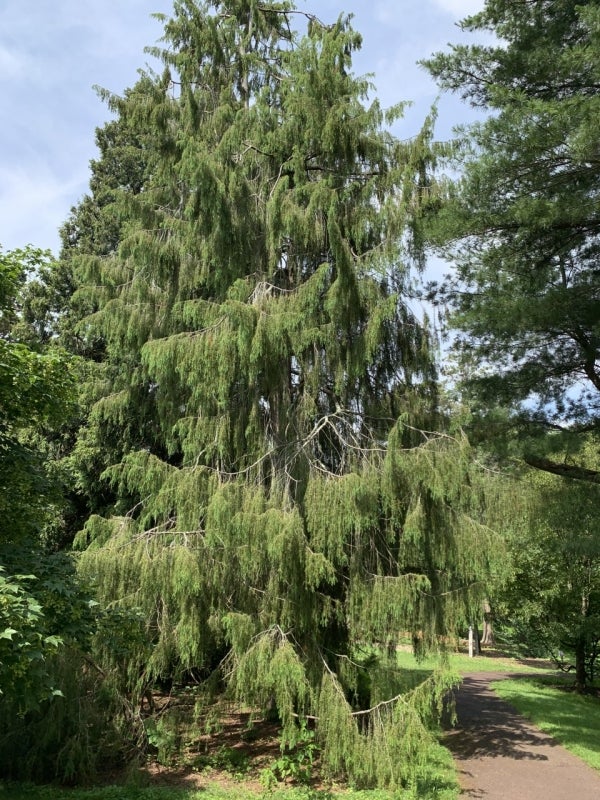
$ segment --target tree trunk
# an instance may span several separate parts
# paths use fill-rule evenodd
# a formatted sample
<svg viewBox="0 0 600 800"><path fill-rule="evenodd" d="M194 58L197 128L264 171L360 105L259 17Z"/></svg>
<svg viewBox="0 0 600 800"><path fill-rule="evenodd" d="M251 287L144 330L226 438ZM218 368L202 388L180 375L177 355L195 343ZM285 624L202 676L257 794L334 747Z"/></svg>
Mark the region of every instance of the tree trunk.
<svg viewBox="0 0 600 800"><path fill-rule="evenodd" d="M587 680L585 659L586 653L586 644L585 637L582 633L578 638L575 650L575 671L576 673L575 688L578 693L582 693L585 691Z"/></svg>
<svg viewBox="0 0 600 800"><path fill-rule="evenodd" d="M581 605L582 627L578 635L575 650L575 663L576 679L575 688L578 693L584 692L587 684L586 659L586 649L587 639L583 625L589 613L589 594L583 593L581 601Z"/></svg>
<svg viewBox="0 0 600 800"><path fill-rule="evenodd" d="M490 604L488 600L483 600L483 628L481 640L481 646L494 646L495 642L494 634L492 624L492 612Z"/></svg>

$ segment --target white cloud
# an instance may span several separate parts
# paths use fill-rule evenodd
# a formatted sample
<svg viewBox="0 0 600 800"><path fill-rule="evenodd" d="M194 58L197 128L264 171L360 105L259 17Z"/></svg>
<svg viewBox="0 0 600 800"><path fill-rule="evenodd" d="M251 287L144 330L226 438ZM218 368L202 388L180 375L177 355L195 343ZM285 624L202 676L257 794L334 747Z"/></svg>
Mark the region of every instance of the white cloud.
<svg viewBox="0 0 600 800"><path fill-rule="evenodd" d="M8 250L17 248L29 243L58 252L59 244L58 228L65 221L76 194L84 194L86 176L68 182L53 173L40 162L31 162L25 166L0 169L0 218L2 222L0 233L0 244L3 249Z"/></svg>
<svg viewBox="0 0 600 800"><path fill-rule="evenodd" d="M453 15L457 20L478 12L482 10L484 5L484 0L434 0L435 5L441 9Z"/></svg>
<svg viewBox="0 0 600 800"><path fill-rule="evenodd" d="M146 61L142 47L154 43L160 34L160 25L149 18L148 0L85 0L58 0L54 3L25 3L21 0L0 0L0 117L3 121L0 131L0 244L8 250L29 243L57 250L59 245L58 228L65 220L71 208L87 190L89 159L97 156L93 130L110 117L110 113L96 96L91 86L99 84L118 93L137 79L136 69ZM150 7L168 10L172 0L153 0Z"/></svg>
<svg viewBox="0 0 600 800"><path fill-rule="evenodd" d="M0 80L4 82L21 76L25 68L24 60L18 56L15 52L8 47L0 44Z"/></svg>

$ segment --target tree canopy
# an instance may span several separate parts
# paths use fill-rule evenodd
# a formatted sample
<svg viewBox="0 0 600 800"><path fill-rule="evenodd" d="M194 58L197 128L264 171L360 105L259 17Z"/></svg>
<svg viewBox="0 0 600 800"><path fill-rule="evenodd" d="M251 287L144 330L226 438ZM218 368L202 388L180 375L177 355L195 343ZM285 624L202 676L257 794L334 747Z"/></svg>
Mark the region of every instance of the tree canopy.
<svg viewBox="0 0 600 800"><path fill-rule="evenodd" d="M399 785L418 761L427 721L451 680L439 675L411 693L402 692L395 671L372 665L365 691L361 647L394 645L401 630L412 634L418 652L436 648L479 606L494 557L493 534L485 525L485 478L473 465L467 441L446 431L437 406L436 374L429 332L407 306L411 264L417 262L423 212L434 192L427 170L432 158L431 121L409 142L400 142L387 130L402 106L384 112L377 102L367 103L368 82L352 73L352 55L361 41L345 16L328 25L284 2L176 0L173 17L165 20L161 74L146 74L122 97L106 96L117 118L104 129L101 160L94 165L92 193L75 211L66 230L65 255L79 281L75 301L84 313L74 330L100 362L87 394L95 401L73 455L83 471L103 470L103 513L91 517L78 537L81 575L95 582L100 600L143 615L152 644L128 662L133 686L187 675L220 677L230 696L259 708L276 707L286 743L293 745L300 733L299 719L314 718L325 771L364 784Z"/></svg>
<svg viewBox="0 0 600 800"><path fill-rule="evenodd" d="M61 505L60 490L48 467L48 463L38 438L68 417L75 400L75 371L71 359L61 349L43 348L43 337L36 337L36 347L32 344L28 335L26 294L24 288L28 275L48 265L49 255L33 248L0 253L0 637L0 704L10 703L14 712L32 707L52 694L53 688L45 660L53 655L61 643L64 632L60 617L69 615L63 604L71 601L57 598L50 599L49 586L53 581L59 595L63 589L68 595L68 580L65 565L41 565L39 555L43 545L44 530L51 522Z"/></svg>
<svg viewBox="0 0 600 800"><path fill-rule="evenodd" d="M597 135L595 129L599 100L599 11L597 2L572 3L561 0L487 0L483 11L462 21L463 29L487 37L488 44L459 45L424 62L443 88L456 93L487 114L483 120L458 130L451 164L459 176L449 182L446 202L429 229L433 245L457 268L441 287L432 287L432 296L447 304L457 388L470 415L470 432L488 447L498 445L513 466L526 464L549 475L531 475L525 467L515 491L510 545L516 573L503 600L510 611L510 623L524 630L531 641L544 642L550 652L571 648L575 655L578 688L584 687L597 647L595 503L597 481L600 319L598 269L599 240Z"/></svg>
<svg viewBox="0 0 600 800"><path fill-rule="evenodd" d="M517 640L529 651L552 657L562 668L574 658L576 688L582 692L594 679L600 633L600 539L598 535L598 486L582 481L573 482L538 470L532 470L514 487L515 513L510 525L509 546L514 573L496 596L498 616L515 631ZM593 442L588 442L587 457L592 463L597 460L597 449Z"/></svg>
<svg viewBox="0 0 600 800"><path fill-rule="evenodd" d="M451 201L439 220L438 243L456 266L456 277L445 286L451 311L449 323L458 333L455 346L464 383L485 408L500 403L517 404L551 423L589 426L597 421L600 383L599 357L598 206L598 163L595 125L600 99L598 88L598 40L600 19L596 2L573 3L562 0L488 0L483 11L463 21L465 30L494 35L492 43L454 46L448 53L439 53L425 63L444 89L457 92L476 107L491 113L482 121L465 128L456 162L461 172L451 191Z"/></svg>

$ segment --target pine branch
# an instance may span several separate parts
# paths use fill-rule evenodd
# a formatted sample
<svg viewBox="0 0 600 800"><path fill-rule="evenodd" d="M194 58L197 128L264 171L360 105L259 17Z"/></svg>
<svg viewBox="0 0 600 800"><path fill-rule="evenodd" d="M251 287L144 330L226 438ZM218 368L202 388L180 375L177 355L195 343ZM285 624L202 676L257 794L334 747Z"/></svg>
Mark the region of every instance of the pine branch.
<svg viewBox="0 0 600 800"><path fill-rule="evenodd" d="M409 704L405 697L405 693L402 692L387 700L381 701L374 706L370 708L350 713L352 717L364 716L372 713L378 710L378 709L394 703L402 701L405 706L408 706Z"/></svg>
<svg viewBox="0 0 600 800"><path fill-rule="evenodd" d="M548 459L531 456L527 456L523 459L528 465L536 469L572 479L596 483L600 483L600 471L590 469L571 464L555 462Z"/></svg>

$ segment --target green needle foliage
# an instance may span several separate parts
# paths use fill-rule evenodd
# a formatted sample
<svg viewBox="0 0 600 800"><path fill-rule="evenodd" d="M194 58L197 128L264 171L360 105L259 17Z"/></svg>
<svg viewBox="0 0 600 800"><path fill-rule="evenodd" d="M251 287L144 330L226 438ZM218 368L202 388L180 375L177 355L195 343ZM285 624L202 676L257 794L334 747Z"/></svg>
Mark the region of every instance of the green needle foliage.
<svg viewBox="0 0 600 800"><path fill-rule="evenodd" d="M352 74L351 56L361 43L346 17L329 26L283 2L178 0L157 53L165 65L161 75L145 75L123 98L109 97L121 134L141 154L143 190L125 181L108 206L117 219L118 247L111 248L79 238L79 252L70 255L83 280L76 299L94 310L79 325L80 336L103 343L102 379L91 390L97 399L75 455L83 465L102 464L107 513L91 517L78 538L81 574L95 582L101 601L141 612L153 645L127 661L130 684L215 675L236 701L278 712L284 743L293 748L307 718L315 728L324 772L365 785L399 786L414 774L452 678L441 671L410 692L402 692L384 661L366 668L353 658L358 643L394 643L401 629L412 632L418 651L434 650L480 604L497 547L484 519L485 482L474 468L467 441L443 433L436 403L436 379L429 336L407 305L410 260L418 255L421 217L435 191L428 182L430 123L410 142L399 142L384 127L401 113L401 105L384 114L377 102L367 103L369 82ZM306 27L303 36L291 31L296 21Z"/></svg>
<svg viewBox="0 0 600 800"><path fill-rule="evenodd" d="M597 566L598 548L593 511L598 480L598 393L600 389L599 240L597 137L600 15L597 0L487 0L482 11L463 21L464 28L480 37L479 43L455 46L425 62L444 89L458 93L471 105L490 113L486 119L459 131L453 163L462 173L448 191L447 203L434 223L432 236L442 252L456 264L456 273L445 284L449 326L456 330L454 344L457 384L472 413L473 428L483 440L543 472L537 478L525 473L523 487L528 499L519 511L518 488L513 505L515 515L510 544L515 564L515 578L509 585L509 608L515 628L551 652L575 650L578 688L584 687L597 651Z"/></svg>
<svg viewBox="0 0 600 800"><path fill-rule="evenodd" d="M475 107L491 112L490 116L460 132L454 165L462 174L451 190L451 200L438 221L437 240L457 268L456 278L446 286L451 310L450 325L458 331L456 345L460 377L484 409L499 403L511 405L523 403L538 409L542 418L588 424L596 419L600 384L599 357L598 206L597 120L600 100L598 88L600 16L596 0L487 0L483 11L463 21L463 27L493 42L455 46L425 62L444 89L456 92Z"/></svg>

